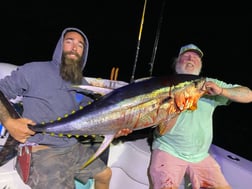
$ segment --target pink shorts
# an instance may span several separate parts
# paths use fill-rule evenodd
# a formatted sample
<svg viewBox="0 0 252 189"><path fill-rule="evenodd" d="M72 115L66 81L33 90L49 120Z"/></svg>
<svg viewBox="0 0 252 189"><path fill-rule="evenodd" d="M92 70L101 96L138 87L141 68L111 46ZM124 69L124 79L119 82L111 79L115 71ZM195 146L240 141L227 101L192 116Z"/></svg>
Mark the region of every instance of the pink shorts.
<svg viewBox="0 0 252 189"><path fill-rule="evenodd" d="M150 174L154 188L154 189L171 188L178 188L182 181L184 177L185 173L189 176L193 189L198 189L202 187L209 188L218 188L216 187L230 188L230 187L224 176L221 171L220 167L216 161L210 156L199 162L195 163L191 163L171 155L166 152L157 149L152 152L151 162L150 167Z"/></svg>

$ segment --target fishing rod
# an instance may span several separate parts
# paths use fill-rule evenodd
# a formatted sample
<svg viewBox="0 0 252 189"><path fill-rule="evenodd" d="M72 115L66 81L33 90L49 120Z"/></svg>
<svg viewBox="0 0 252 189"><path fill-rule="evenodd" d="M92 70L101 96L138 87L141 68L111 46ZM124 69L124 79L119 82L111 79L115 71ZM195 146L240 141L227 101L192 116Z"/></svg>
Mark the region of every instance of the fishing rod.
<svg viewBox="0 0 252 189"><path fill-rule="evenodd" d="M157 29L156 36L154 44L153 51L150 63L149 62L150 68L149 72L150 76L152 76L154 63L155 62L155 58L158 44L160 35L161 27L163 20L163 15L165 7L166 0L163 0L163 1L160 14L159 21Z"/></svg>
<svg viewBox="0 0 252 189"><path fill-rule="evenodd" d="M136 67L138 59L139 52L141 39L142 31L144 20L145 12L146 8L147 0L145 0L144 4L144 8L143 9L141 21L140 28L139 32L137 45L136 54L133 67L132 75L130 81L130 83L134 82L134 79Z"/></svg>

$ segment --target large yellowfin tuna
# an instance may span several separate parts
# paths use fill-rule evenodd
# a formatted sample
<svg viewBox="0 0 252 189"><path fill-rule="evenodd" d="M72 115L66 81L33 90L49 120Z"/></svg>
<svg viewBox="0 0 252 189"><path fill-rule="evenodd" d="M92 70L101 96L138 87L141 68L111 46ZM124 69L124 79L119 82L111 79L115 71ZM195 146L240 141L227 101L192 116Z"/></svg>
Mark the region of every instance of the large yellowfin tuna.
<svg viewBox="0 0 252 189"><path fill-rule="evenodd" d="M163 128L171 118L186 110L191 111L196 110L198 99L206 93L203 89L205 79L198 76L182 74L184 75L174 75L162 77L154 77L146 79L118 88L103 96L96 101L82 109L77 111L65 118L52 122L29 127L32 131L39 132L50 133L60 135L66 135L70 136L75 135L100 135L104 136L104 140L96 152L82 167L83 168L89 164L107 148L114 138L116 133L123 128L128 128L134 131L150 127L162 125Z"/></svg>

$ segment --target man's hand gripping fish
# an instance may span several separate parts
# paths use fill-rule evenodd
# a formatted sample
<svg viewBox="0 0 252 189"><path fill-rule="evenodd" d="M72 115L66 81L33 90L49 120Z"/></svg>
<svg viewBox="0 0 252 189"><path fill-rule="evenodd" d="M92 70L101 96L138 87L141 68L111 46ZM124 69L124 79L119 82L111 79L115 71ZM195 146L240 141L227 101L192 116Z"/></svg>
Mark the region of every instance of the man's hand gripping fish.
<svg viewBox="0 0 252 189"><path fill-rule="evenodd" d="M114 138L116 133L123 128L128 128L133 131L151 127L159 126L164 128L171 118L179 114L183 111L194 111L197 107L198 99L205 94L205 90L203 90L205 79L198 76L180 74L178 75L174 75L162 77L154 77L143 80L120 87L103 96L96 101L82 109L77 111L65 118L52 122L29 127L33 131L38 132L49 133L57 135L79 136L82 135L100 135L104 136L104 140L96 152L81 168L86 167L108 147Z"/></svg>

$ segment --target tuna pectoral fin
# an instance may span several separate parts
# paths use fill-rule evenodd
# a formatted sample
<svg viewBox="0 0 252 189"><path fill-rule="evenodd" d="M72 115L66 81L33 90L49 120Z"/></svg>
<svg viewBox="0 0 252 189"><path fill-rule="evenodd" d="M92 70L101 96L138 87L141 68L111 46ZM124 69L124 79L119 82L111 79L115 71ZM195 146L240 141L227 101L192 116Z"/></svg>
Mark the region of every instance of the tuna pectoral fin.
<svg viewBox="0 0 252 189"><path fill-rule="evenodd" d="M95 153L95 154L92 155L89 160L85 162L81 168L82 169L89 165L92 161L96 159L107 147L109 147L110 144L114 138L115 135L114 134L112 135L106 135L105 134L104 139L102 143L99 147Z"/></svg>
<svg viewBox="0 0 252 189"><path fill-rule="evenodd" d="M177 114L173 115L174 116L170 118L166 120L166 121L159 124L157 129L158 129L160 135L164 135L165 133L170 131L173 127L176 122L177 119L179 114L175 115Z"/></svg>

